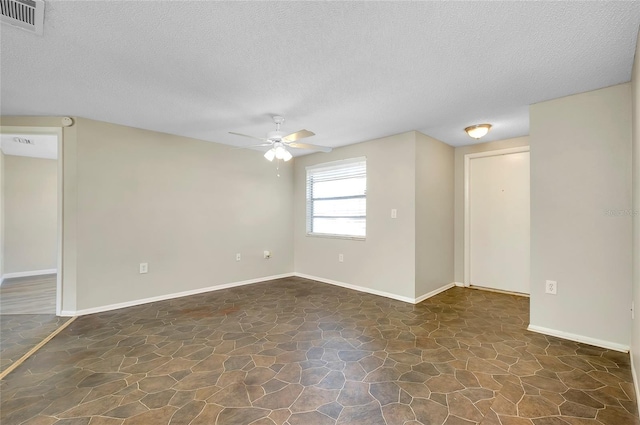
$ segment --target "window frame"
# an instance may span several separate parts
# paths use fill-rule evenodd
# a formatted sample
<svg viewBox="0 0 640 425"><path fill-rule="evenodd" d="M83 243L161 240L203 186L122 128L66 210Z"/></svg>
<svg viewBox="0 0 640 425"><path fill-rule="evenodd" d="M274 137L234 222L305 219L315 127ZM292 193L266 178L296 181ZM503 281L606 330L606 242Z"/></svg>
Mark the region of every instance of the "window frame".
<svg viewBox="0 0 640 425"><path fill-rule="evenodd" d="M317 164L306 167L305 188L305 194L306 236L311 237L332 238L339 239L358 240L365 241L367 233L366 227L367 219L366 209L367 191L367 162L366 157L358 157L348 159ZM360 164L363 163L364 170L365 186L363 195L354 195L317 198L313 198L313 174L319 173L325 171L345 169L352 165ZM364 199L365 208L364 215L360 216L351 215L337 216L313 216L313 209L314 201L333 200L346 200L348 199ZM365 235L353 235L313 232L313 221L317 218L340 218L347 219L351 218L364 219L364 223ZM335 181L341 178L325 180L328 181Z"/></svg>

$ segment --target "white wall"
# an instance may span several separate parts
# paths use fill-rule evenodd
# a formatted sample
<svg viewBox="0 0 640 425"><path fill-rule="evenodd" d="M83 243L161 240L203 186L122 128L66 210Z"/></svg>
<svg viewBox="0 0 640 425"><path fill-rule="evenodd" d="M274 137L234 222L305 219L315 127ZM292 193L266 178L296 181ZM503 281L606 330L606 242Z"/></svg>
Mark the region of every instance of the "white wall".
<svg viewBox="0 0 640 425"><path fill-rule="evenodd" d="M608 212L631 209L631 88L629 83L531 105L530 111L531 179L531 326L539 327L626 346L630 343L630 317L632 248L630 215ZM557 296L544 294L545 279L558 281Z"/></svg>
<svg viewBox="0 0 640 425"><path fill-rule="evenodd" d="M454 278L455 282L464 283L464 207L464 156L468 154L491 151L516 147L529 146L529 136L515 138L483 143L479 143L472 145L455 148L454 157L455 166L454 175Z"/></svg>
<svg viewBox="0 0 640 425"><path fill-rule="evenodd" d="M416 214L416 280L415 297L418 298L455 281L454 280L454 148L448 145L416 131L416 190L415 194Z"/></svg>
<svg viewBox="0 0 640 425"><path fill-rule="evenodd" d="M634 379L636 383L636 391L638 391L637 382L637 375L640 370L640 35L639 35L633 68L632 79L632 97L633 111L632 115L633 173L632 179L633 189L633 205L632 209L633 231L633 298L635 306L635 317L632 323L632 336L631 351L635 374Z"/></svg>
<svg viewBox="0 0 640 425"><path fill-rule="evenodd" d="M345 283L410 299L415 298L415 131L335 149L330 153L320 153L294 158L294 197L293 202L294 222L295 270L299 273ZM306 167L315 164L362 156L367 156L367 234L365 241L306 236ZM397 209L397 219L391 219L390 212L393 208ZM344 263L337 262L339 253L344 254Z"/></svg>
<svg viewBox="0 0 640 425"><path fill-rule="evenodd" d="M4 191L4 203L3 217L5 225L3 233L4 245L3 261L5 274L20 272L32 272L55 269L57 265L57 160L8 155L4 155Z"/></svg>

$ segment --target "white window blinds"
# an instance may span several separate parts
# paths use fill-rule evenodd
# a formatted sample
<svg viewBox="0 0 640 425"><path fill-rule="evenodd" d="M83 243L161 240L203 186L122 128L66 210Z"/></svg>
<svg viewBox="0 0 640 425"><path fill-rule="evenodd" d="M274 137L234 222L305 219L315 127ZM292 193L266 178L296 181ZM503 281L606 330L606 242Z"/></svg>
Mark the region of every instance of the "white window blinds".
<svg viewBox="0 0 640 425"><path fill-rule="evenodd" d="M361 157L352 159L328 163L307 167L306 195L307 205L307 234L361 238L366 237L366 158Z"/></svg>

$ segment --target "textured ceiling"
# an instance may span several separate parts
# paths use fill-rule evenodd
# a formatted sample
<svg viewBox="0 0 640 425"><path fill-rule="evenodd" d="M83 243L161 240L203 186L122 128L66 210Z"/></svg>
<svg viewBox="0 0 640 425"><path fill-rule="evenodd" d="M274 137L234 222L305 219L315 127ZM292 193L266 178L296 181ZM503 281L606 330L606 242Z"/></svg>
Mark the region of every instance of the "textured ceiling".
<svg viewBox="0 0 640 425"><path fill-rule="evenodd" d="M284 132L306 128L318 134L307 142L336 147L415 129L455 146L473 143L462 128L480 122L491 122L495 127L483 141L498 140L528 134L528 104L629 81L640 16L640 2L266 2L46 1L44 36L40 37L6 25L0 26L1 106L2 115L74 115L228 144L247 145L251 140L229 135L228 130L262 136L273 128L270 115L285 115Z"/></svg>

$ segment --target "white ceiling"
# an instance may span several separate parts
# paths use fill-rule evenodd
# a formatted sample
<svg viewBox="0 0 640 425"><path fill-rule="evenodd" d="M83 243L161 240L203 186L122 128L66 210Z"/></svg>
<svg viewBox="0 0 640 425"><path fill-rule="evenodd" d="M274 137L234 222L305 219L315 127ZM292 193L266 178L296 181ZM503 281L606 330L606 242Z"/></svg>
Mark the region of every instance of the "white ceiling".
<svg viewBox="0 0 640 425"><path fill-rule="evenodd" d="M282 130L291 132L304 128L317 133L305 142L336 147L415 129L455 146L474 143L462 130L468 125L487 122L495 127L482 141L498 140L528 134L528 105L534 103L629 81L640 16L640 2L266 2L46 1L44 36L39 36L5 25L0 26L2 115L39 115L80 116L227 144L248 145L252 140L227 134L233 131L261 136L274 128L270 116L278 113L288 118Z"/></svg>
<svg viewBox="0 0 640 425"><path fill-rule="evenodd" d="M53 159L57 159L58 144L57 135L45 134L9 134L2 133L0 136L0 148L4 154L8 155L23 156L38 158ZM20 143L15 139L26 139L32 143Z"/></svg>

